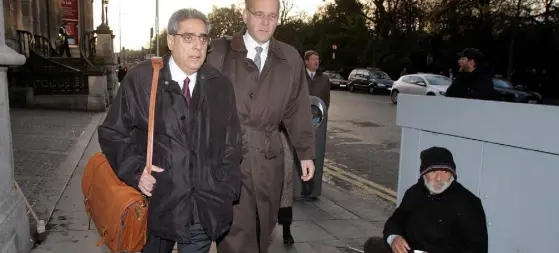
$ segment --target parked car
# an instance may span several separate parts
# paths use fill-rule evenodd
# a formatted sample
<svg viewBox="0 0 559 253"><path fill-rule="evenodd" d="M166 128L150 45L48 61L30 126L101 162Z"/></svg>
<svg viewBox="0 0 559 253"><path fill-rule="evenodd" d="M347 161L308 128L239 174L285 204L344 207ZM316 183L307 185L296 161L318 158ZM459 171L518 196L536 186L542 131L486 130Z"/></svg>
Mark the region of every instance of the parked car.
<svg viewBox="0 0 559 253"><path fill-rule="evenodd" d="M348 78L348 90L352 92L359 91L365 91L372 94L378 91L388 91L391 89L394 82L387 73L380 70L374 69L354 69L350 74Z"/></svg>
<svg viewBox="0 0 559 253"><path fill-rule="evenodd" d="M521 86L514 86L509 82L505 80L498 78L493 78L493 85L495 90L499 93L501 101L513 102L524 103L539 104L543 103L542 97L539 93L525 90L522 89Z"/></svg>
<svg viewBox="0 0 559 253"><path fill-rule="evenodd" d="M327 71L323 73L329 77L330 85L330 89L341 89L339 88L347 89L347 87L348 81L343 78L340 74L333 72L332 72Z"/></svg>
<svg viewBox="0 0 559 253"><path fill-rule="evenodd" d="M412 74L408 75L405 75L401 77L396 81L392 87L390 95L392 103L396 104L397 102L399 94L413 94L417 95L440 96L444 96L447 89L451 84L453 80L448 77L442 75L430 74Z"/></svg>
<svg viewBox="0 0 559 253"><path fill-rule="evenodd" d="M396 105L399 94L412 94L419 95L444 96L446 91L453 81L446 76L431 74L414 74L403 76L398 80L393 85L390 97L392 102ZM537 104L543 103L542 97L539 93L523 90L518 86L514 86L508 81L498 78L493 78L493 87L500 97L500 101Z"/></svg>

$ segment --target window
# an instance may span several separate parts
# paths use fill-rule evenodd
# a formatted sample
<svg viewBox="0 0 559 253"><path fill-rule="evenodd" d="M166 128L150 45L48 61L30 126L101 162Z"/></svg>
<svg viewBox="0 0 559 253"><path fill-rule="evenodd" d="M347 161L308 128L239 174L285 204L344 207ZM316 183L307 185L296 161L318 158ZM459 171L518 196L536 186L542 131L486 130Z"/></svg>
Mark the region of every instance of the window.
<svg viewBox="0 0 559 253"><path fill-rule="evenodd" d="M377 79L386 79L390 80L391 79L387 73L380 71L373 71L375 72L371 72L371 74L372 78Z"/></svg>
<svg viewBox="0 0 559 253"><path fill-rule="evenodd" d="M335 79L344 79L340 74L336 73L329 73L329 77Z"/></svg>
<svg viewBox="0 0 559 253"><path fill-rule="evenodd" d="M403 82L410 83L412 82L412 76L404 76L402 79Z"/></svg>
<svg viewBox="0 0 559 253"><path fill-rule="evenodd" d="M417 84L417 85L421 82L425 82L423 78L416 76L412 76L411 78L410 76L410 81L409 83L413 84Z"/></svg>
<svg viewBox="0 0 559 253"><path fill-rule="evenodd" d="M445 76L435 75L431 75L433 76L425 76L425 78L431 86L432 85L451 85L452 81L451 79Z"/></svg>
<svg viewBox="0 0 559 253"><path fill-rule="evenodd" d="M493 78L493 86L497 88L512 88L512 86L507 81L500 79Z"/></svg>
<svg viewBox="0 0 559 253"><path fill-rule="evenodd" d="M357 75L357 70L353 70L350 74L349 77L349 79L355 78L356 73Z"/></svg>

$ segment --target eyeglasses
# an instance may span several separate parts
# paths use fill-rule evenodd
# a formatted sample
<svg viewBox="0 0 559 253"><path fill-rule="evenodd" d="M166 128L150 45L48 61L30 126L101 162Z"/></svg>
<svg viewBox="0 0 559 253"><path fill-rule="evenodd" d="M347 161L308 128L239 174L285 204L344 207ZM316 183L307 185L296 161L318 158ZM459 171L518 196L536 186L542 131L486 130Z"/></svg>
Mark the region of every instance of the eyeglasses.
<svg viewBox="0 0 559 253"><path fill-rule="evenodd" d="M172 34L174 35L178 35L182 37L182 41L189 44L193 42L196 37L199 38L199 39L202 43L204 45L208 44L210 40L209 36L206 34L197 35L192 33L184 33L182 34Z"/></svg>
<svg viewBox="0 0 559 253"><path fill-rule="evenodd" d="M278 14L276 13L270 13L267 15L266 15L262 12L261 11L253 12L249 9L247 9L255 18L260 19L264 19L265 17L269 20L271 21L275 21L278 20Z"/></svg>

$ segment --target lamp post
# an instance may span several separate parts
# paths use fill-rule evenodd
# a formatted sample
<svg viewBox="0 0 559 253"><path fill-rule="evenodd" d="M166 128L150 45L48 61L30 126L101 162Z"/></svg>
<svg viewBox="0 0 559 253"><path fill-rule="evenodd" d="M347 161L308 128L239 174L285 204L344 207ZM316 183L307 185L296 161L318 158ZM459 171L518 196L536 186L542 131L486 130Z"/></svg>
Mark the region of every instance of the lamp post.
<svg viewBox="0 0 559 253"><path fill-rule="evenodd" d="M121 13L122 5L122 1L124 0L120 0L119 3L119 51L121 55L122 53L122 11Z"/></svg>
<svg viewBox="0 0 559 253"><path fill-rule="evenodd" d="M156 56L159 57L159 41L158 37L159 33L159 19L158 21L159 15L159 0L156 0L156 9L155 26L155 31L156 49ZM151 45L151 42L150 43Z"/></svg>

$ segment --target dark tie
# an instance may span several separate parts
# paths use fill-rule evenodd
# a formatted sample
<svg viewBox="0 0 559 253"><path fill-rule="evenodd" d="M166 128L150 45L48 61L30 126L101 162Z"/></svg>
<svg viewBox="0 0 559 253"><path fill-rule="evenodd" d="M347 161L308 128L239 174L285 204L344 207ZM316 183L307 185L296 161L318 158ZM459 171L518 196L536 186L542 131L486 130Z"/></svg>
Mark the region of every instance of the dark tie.
<svg viewBox="0 0 559 253"><path fill-rule="evenodd" d="M190 91L189 86L190 80L188 77L184 80L183 87L183 94L186 99L188 105L190 105L191 99Z"/></svg>

